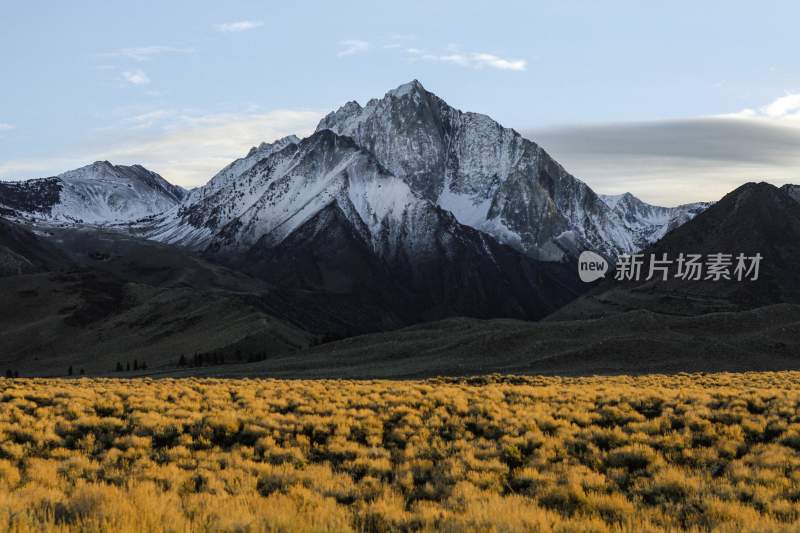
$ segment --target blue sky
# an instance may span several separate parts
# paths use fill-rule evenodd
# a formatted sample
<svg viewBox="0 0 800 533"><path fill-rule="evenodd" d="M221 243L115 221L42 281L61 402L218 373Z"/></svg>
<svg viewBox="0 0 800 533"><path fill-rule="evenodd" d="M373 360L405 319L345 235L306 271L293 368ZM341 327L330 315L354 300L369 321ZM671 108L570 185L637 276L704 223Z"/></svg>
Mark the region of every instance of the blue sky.
<svg viewBox="0 0 800 533"><path fill-rule="evenodd" d="M642 1L464 2L151 2L45 2L34 0L4 4L0 36L0 179L23 178L53 174L100 159L147 165L177 183L188 186L203 184L214 172L254 144L293 132L307 135L321 115L352 99L363 102L415 77L458 109L483 112L539 141L570 170L602 193L630 190L649 200L665 203L712 198L747 179L768 178L778 183L800 177L800 72L796 38L800 9L797 2L646 2ZM712 134L713 147L703 143Z"/></svg>

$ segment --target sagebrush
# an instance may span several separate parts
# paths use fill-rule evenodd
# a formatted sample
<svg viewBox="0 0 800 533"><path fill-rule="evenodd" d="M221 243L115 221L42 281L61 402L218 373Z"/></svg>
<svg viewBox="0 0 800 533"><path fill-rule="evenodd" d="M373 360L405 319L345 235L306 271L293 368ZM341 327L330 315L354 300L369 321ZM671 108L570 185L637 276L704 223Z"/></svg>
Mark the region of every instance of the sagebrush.
<svg viewBox="0 0 800 533"><path fill-rule="evenodd" d="M496 377L395 382L178 379L174 380L46 379L0 380L0 529L11 531L242 531L605 531L800 530L800 372L581 378Z"/></svg>

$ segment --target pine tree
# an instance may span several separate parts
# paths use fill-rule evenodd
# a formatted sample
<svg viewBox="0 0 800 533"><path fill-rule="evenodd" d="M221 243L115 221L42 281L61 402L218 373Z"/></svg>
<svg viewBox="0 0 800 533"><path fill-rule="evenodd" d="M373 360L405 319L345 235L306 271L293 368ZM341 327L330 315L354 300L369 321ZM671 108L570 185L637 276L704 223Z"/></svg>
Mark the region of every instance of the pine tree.
<svg viewBox="0 0 800 533"><path fill-rule="evenodd" d="M82 377L83 376L85 375L85 371L84 368L80 368L79 373Z"/></svg>
<svg viewBox="0 0 800 533"><path fill-rule="evenodd" d="M145 370L147 369L147 365L145 361L143 361L141 365L141 370Z"/></svg>
<svg viewBox="0 0 800 533"><path fill-rule="evenodd" d="M128 362L130 361L126 362L126 371L130 371L131 369L130 362Z"/></svg>
<svg viewBox="0 0 800 533"><path fill-rule="evenodd" d="M117 362L115 370L117 372L121 372L124 370L121 362Z"/></svg>
<svg viewBox="0 0 800 533"><path fill-rule="evenodd" d="M187 363L185 356L182 354L179 359L178 362L178 366L180 367L184 367L188 364Z"/></svg>
<svg viewBox="0 0 800 533"><path fill-rule="evenodd" d="M71 376L73 375L73 367L70 365L68 369L68 375Z"/></svg>

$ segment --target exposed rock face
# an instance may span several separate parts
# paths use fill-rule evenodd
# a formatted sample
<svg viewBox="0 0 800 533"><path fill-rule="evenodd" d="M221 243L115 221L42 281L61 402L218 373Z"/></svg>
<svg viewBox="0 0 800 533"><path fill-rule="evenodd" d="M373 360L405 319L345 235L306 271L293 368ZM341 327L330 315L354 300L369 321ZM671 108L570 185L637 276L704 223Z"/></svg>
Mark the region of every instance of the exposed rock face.
<svg viewBox="0 0 800 533"><path fill-rule="evenodd" d="M642 201L630 193L625 193L621 195L600 195L601 199L617 214L629 230L635 245L638 249L642 249L656 242L669 232L692 219L707 208L711 203L701 202L681 205L676 207L664 207L652 205Z"/></svg>
<svg viewBox="0 0 800 533"><path fill-rule="evenodd" d="M632 236L618 216L585 184L572 176L540 147L511 129L504 128L488 116L455 110L415 80L387 93L381 100L373 99L364 107L353 101L325 117L318 125L318 131L327 129L353 138L358 145L371 152L381 164L407 183L415 193L453 213L460 222L486 232L533 257L548 260L560 260L588 248L613 256L636 249Z"/></svg>

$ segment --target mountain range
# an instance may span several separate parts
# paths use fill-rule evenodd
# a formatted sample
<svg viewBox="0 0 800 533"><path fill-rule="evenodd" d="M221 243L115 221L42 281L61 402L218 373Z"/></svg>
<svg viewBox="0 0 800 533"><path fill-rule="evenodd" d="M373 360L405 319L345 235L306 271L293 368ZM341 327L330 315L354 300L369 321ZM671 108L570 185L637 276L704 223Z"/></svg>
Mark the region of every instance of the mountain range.
<svg viewBox="0 0 800 533"><path fill-rule="evenodd" d="M714 312L740 311L778 303L800 304L800 277L797 273L800 259L800 202L790 195L790 187L779 188L763 182L745 184L725 196L691 221L677 228L643 251L646 258L652 255L675 260L679 253L707 255L720 253L752 257L758 254L763 257L759 265L758 279L744 282L734 279L705 279L686 281L672 277L665 281L660 279L620 281L609 279L601 282L589 292L550 316L549 320L593 318L635 310L644 309L664 314L688 316Z"/></svg>
<svg viewBox="0 0 800 533"><path fill-rule="evenodd" d="M350 336L368 334L362 346L394 342L410 358L420 346L402 336L417 324L446 319L459 320L487 336L492 319L545 320L522 345L502 336L504 347L566 361L585 348L579 336L569 343L531 341L558 336L558 332L583 331L601 345L610 338L601 329L614 315L641 312L690 317L710 313L743 313L760 306L800 304L792 263L800 254L796 246L799 187L748 184L715 203L699 202L670 208L651 205L630 194L600 195L564 169L538 145L484 115L456 110L414 80L362 105L351 101L322 119L314 133L302 139L294 135L259 145L218 172L206 185L187 191L139 165L119 166L103 161L47 179L0 183L0 293L25 312L0 315L0 361L28 370L40 367L31 356L62 362L77 360L98 372L110 367L110 359L145 354L157 368L173 369L178 352L245 358L337 353ZM689 250L702 252L763 250L771 258L760 283L748 285L662 283L581 283L577 277L576 258L584 249L598 252L613 263L622 254ZM454 356L465 340L450 327L432 327L425 348ZM634 321L617 329L631 348L645 342ZM685 348L685 336L664 333L665 345ZM589 320L600 321L553 330L547 323ZM606 368L601 362L575 367L620 370L620 361ZM429 366L418 361L419 368L455 369L451 364ZM479 361L471 360L461 369L469 373ZM563 364L541 363L556 372ZM47 334L35 336L30 333L41 326ZM261 362L257 368L277 368Z"/></svg>
<svg viewBox="0 0 800 533"><path fill-rule="evenodd" d="M354 144L342 142L322 147L329 152L313 154L333 158L344 167L311 167L305 157L310 144L293 135L255 147L244 157L231 163L202 187L187 192L138 165L128 167L99 162L52 178L0 184L0 209L36 219L94 224L129 223L147 217L163 215L160 225L147 231L147 237L199 249L251 246L261 238L276 244L329 202L331 176L303 175L309 172L350 172L361 158L380 168L380 179L392 178L395 184L366 202L390 199L396 209L421 199L452 214L460 224L480 231L536 260L555 261L571 260L587 248L611 258L643 248L707 207L704 202L671 208L651 206L626 193L621 198L597 195L584 183L571 175L538 145L484 115L456 110L415 80L363 105L351 101L321 120L315 135L327 130L339 137L349 137L362 154L347 162L343 156L352 153ZM385 215L381 206L369 205L380 209L372 217Z"/></svg>
<svg viewBox="0 0 800 533"><path fill-rule="evenodd" d="M534 258L556 262L575 256L582 250L590 249L611 257L635 251L646 237L638 223L633 223L609 206L584 183L571 175L539 146L511 129L503 127L486 115L456 110L415 80L388 92L382 99L373 99L363 107L356 102L350 102L323 118L316 131L328 129L354 139L357 144L369 151L392 173L406 182L414 193L453 213L460 222L485 232ZM652 225L666 227L670 221L652 219ZM658 230L650 230L650 239L657 238Z"/></svg>
<svg viewBox="0 0 800 533"><path fill-rule="evenodd" d="M448 375L502 373L572 374L651 373L800 369L800 281L796 266L800 258L800 204L783 189L764 183L748 183L734 190L705 211L642 252L646 255L675 257L682 252L707 254L725 251L764 255L757 280L641 281L623 282L608 280L541 321L451 319L311 346L301 352L223 370L221 376L263 375L314 378L318 377L403 378Z"/></svg>

